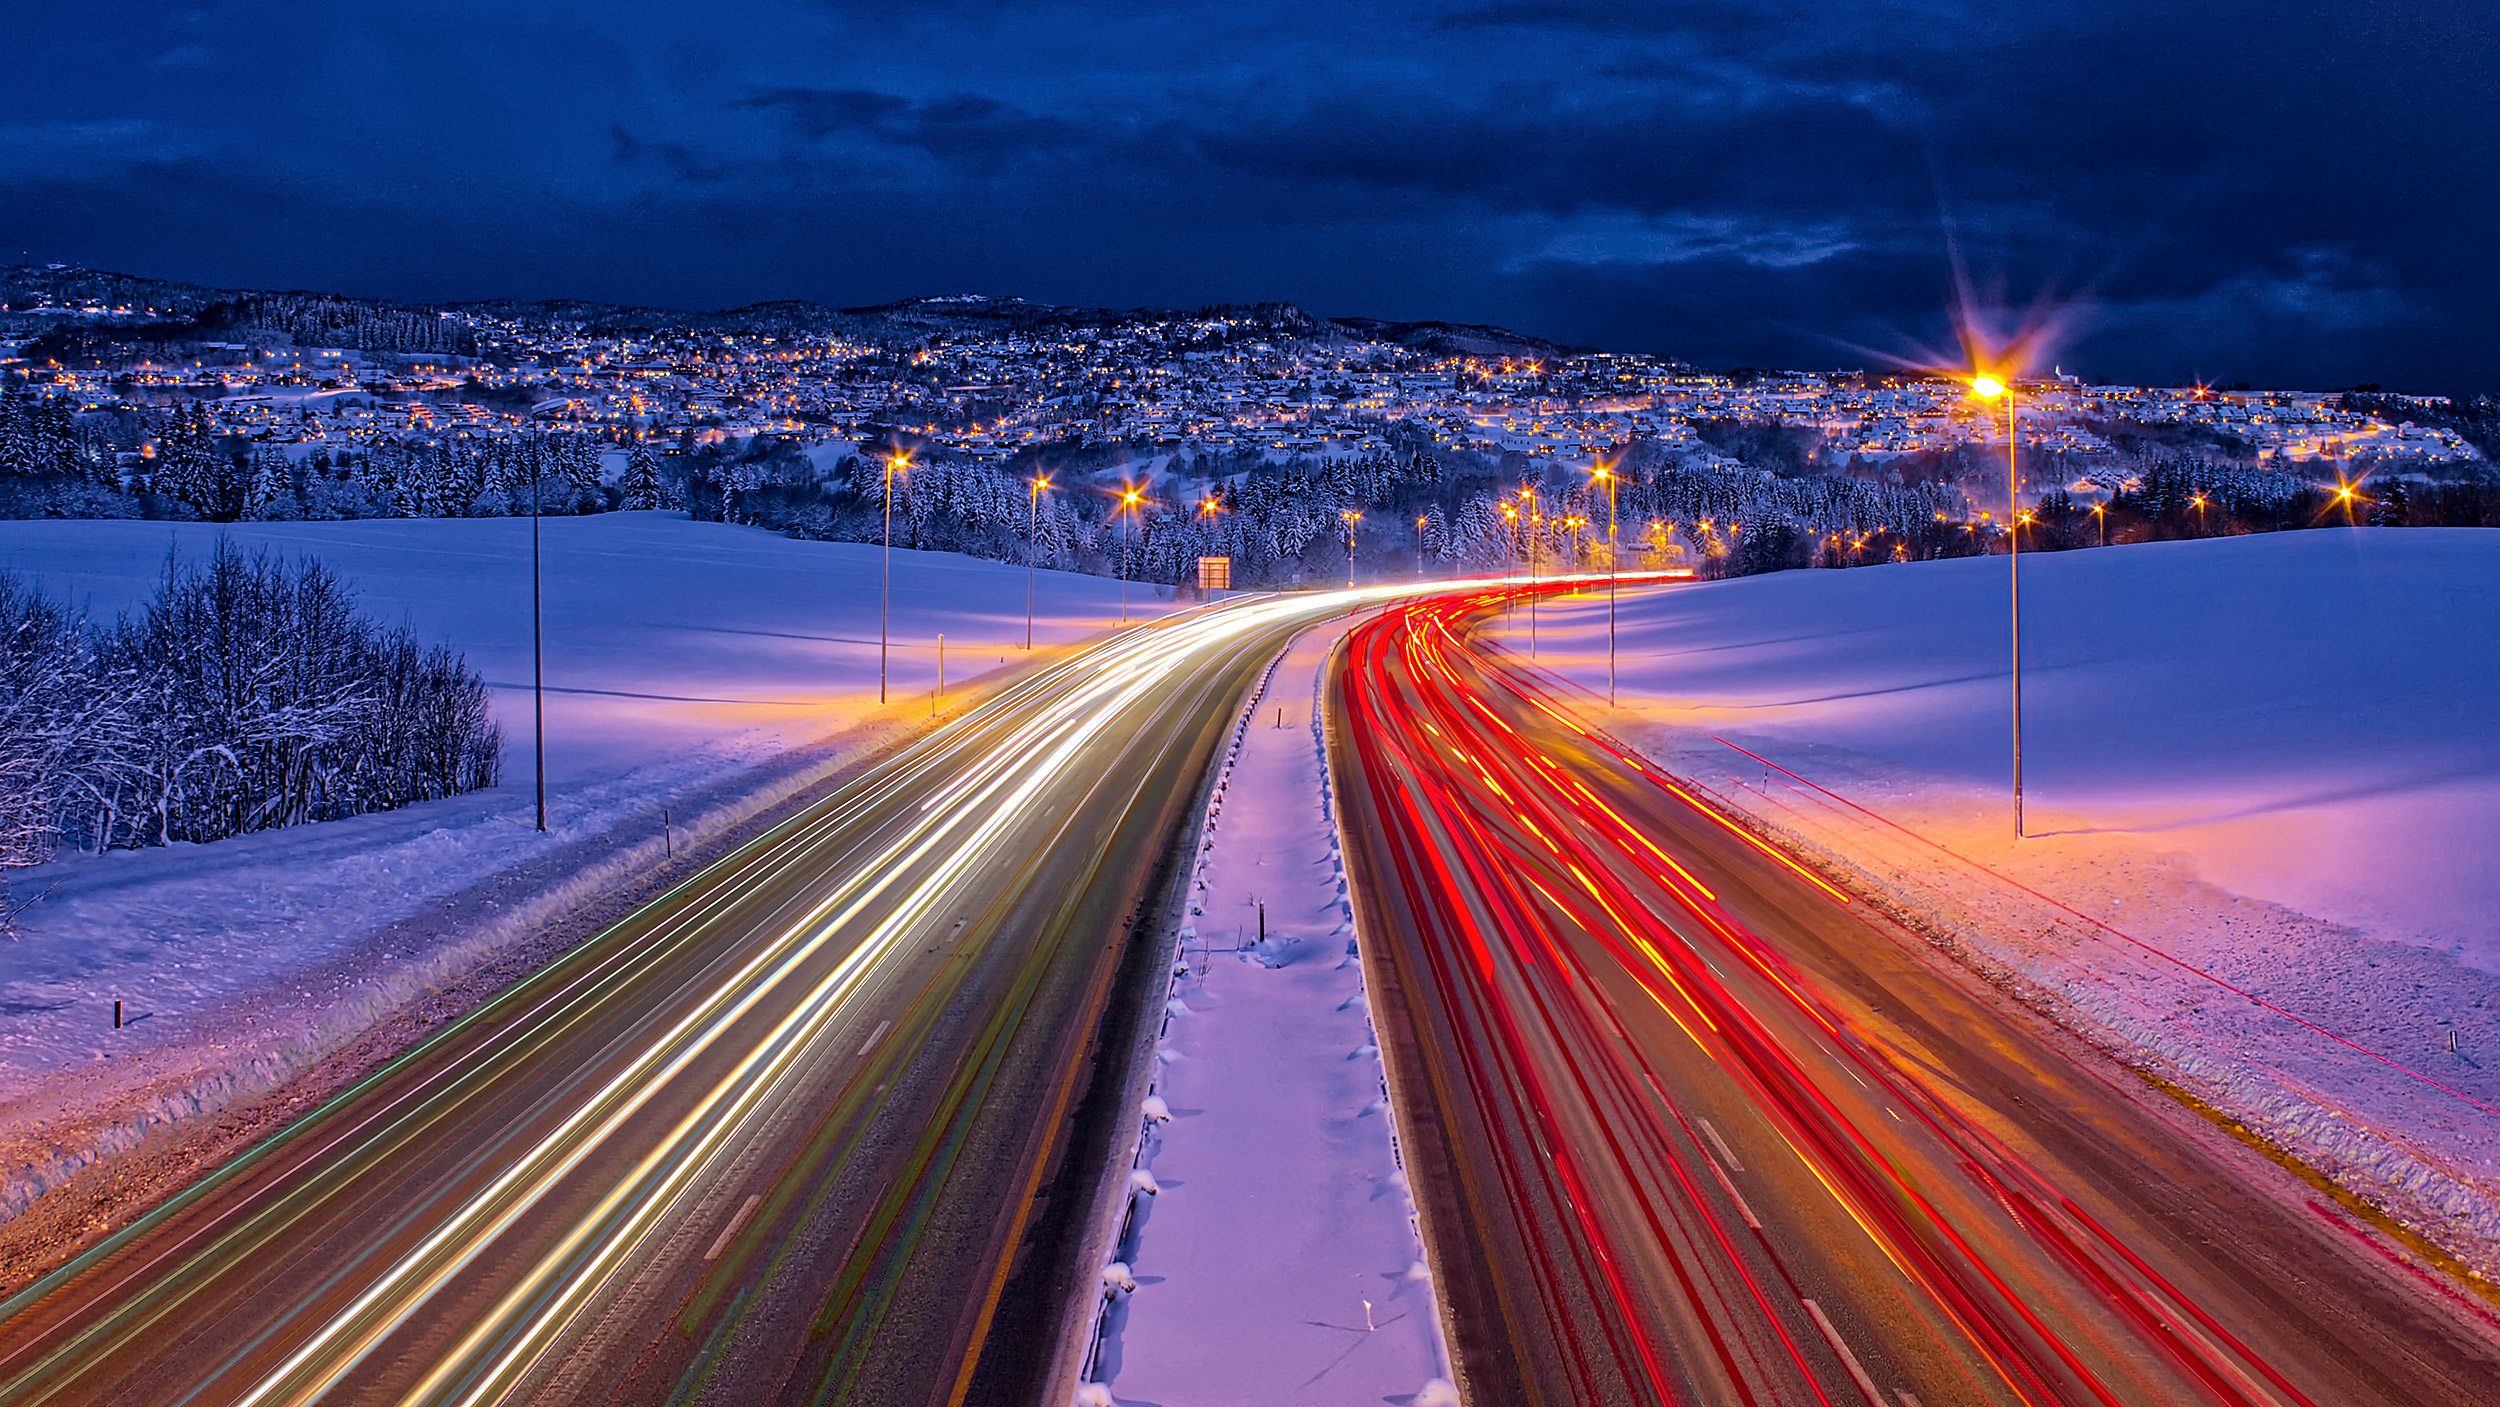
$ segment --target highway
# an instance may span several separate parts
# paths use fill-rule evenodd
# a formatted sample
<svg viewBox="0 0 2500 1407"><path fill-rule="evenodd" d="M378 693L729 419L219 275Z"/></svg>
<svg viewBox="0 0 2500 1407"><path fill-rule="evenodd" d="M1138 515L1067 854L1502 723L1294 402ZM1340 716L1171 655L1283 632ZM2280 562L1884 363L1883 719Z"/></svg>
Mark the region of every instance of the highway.
<svg viewBox="0 0 2500 1407"><path fill-rule="evenodd" d="M1081 1256L1115 1146L1133 1127L1123 1092L1142 1038L1135 994L1160 991L1160 910L1213 753L1262 666L1299 629L1353 599L1334 594L1244 599L1127 632L1025 676L556 963L0 1308L0 1403L283 1407L311 1403L953 1403L1033 1400L1052 1377L1098 1270Z"/></svg>
<svg viewBox="0 0 2500 1407"><path fill-rule="evenodd" d="M1947 1404L2452 1404L2500 1402L2500 1338L2490 1306L2408 1264L2297 1182L1975 980L1610 739L1475 629L1500 598L1485 593L1397 607L1350 635L1330 685L1330 736L1369 988L1465 1399L1473 1405L1660 1403L1943 1407Z"/></svg>

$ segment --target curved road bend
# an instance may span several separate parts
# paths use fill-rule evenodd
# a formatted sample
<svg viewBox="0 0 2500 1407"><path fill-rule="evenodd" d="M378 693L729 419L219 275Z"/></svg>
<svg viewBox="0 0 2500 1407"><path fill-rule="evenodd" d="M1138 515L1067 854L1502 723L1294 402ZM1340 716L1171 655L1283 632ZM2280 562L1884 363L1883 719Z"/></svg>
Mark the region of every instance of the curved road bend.
<svg viewBox="0 0 2500 1407"><path fill-rule="evenodd" d="M1217 744L1260 668L1298 629L1348 603L1336 596L1251 598L1128 632L1025 679L673 891L60 1272L0 1305L0 1403L288 1407L309 1403L944 1403L1028 1400L1040 1390L1095 1272L1074 1262L1124 1109L1085 1120L1089 1094L1117 1093L1130 1053L1117 979L1150 984L1157 944L1129 936L1155 900Z"/></svg>
<svg viewBox="0 0 2500 1407"><path fill-rule="evenodd" d="M1943 1407L1947 1404L2457 1404L2500 1401L2496 1321L2421 1291L2324 1207L2254 1185L2281 1174L2167 1112L2138 1084L1920 951L1923 945L1787 861L1589 727L1470 637L1491 597L1398 608L1353 633L1331 682L1332 733L1371 989L1468 1399L1472 1404L1675 1403Z"/></svg>

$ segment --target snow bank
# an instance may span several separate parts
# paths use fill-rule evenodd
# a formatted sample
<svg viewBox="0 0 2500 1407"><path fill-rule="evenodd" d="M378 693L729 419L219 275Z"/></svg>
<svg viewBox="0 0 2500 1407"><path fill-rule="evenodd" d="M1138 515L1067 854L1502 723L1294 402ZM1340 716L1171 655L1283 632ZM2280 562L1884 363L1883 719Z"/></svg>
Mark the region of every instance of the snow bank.
<svg viewBox="0 0 2500 1407"><path fill-rule="evenodd" d="M2500 533L2412 529L2307 532L2026 557L2024 567L2026 840L2011 835L2005 559L1798 573L1626 594L1617 613L1618 732L1896 903L1904 917L1971 963L2128 1059L2210 1101L2483 1268L2500 1275L2500 922L2500 736L2488 726L2500 669ZM1541 610L1537 661L1604 700L1606 609L1602 590Z"/></svg>

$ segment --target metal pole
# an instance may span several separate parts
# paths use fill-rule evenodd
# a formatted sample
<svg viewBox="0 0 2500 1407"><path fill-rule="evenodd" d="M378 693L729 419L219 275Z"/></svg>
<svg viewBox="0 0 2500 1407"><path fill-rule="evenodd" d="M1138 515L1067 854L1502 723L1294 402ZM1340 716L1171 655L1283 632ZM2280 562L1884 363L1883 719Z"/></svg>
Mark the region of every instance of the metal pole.
<svg viewBox="0 0 2500 1407"><path fill-rule="evenodd" d="M1029 651L1032 647L1035 592L1034 584L1037 558L1038 497L1041 488L1038 477L1031 486L1028 534L1028 610L1027 629L1024 646Z"/></svg>
<svg viewBox="0 0 2500 1407"><path fill-rule="evenodd" d="M936 716L943 695L945 679L945 666L944 636L942 632L937 635L937 685L932 701L932 717Z"/></svg>
<svg viewBox="0 0 2500 1407"><path fill-rule="evenodd" d="M894 462L890 457L886 467L883 517L884 526L880 604L880 704L887 703L888 653L888 637L891 571L891 517Z"/></svg>
<svg viewBox="0 0 2500 1407"><path fill-rule="evenodd" d="M1124 503L1121 508L1123 545L1121 565L1121 623L1127 623L1127 587L1130 568L1130 522L1126 515L1130 505Z"/></svg>
<svg viewBox="0 0 2500 1407"><path fill-rule="evenodd" d="M1617 526L1616 483L1614 475L1610 473L1607 480L1609 491L1609 525L1608 538L1609 560L1609 683L1608 698L1610 707L1616 703L1616 633L1617 563L1616 530Z"/></svg>
<svg viewBox="0 0 2500 1407"><path fill-rule="evenodd" d="M538 467L532 463L532 590L534 741L536 785L536 829L542 833L548 830L546 800L543 689L543 627L541 565L541 505Z"/></svg>
<svg viewBox="0 0 2500 1407"><path fill-rule="evenodd" d="M2011 623L2014 820L2017 839L2024 837L2022 747L2021 633L2019 609L2019 500L2018 445L2015 412L2015 391L2009 379L2006 390L2009 444L2009 600Z"/></svg>
<svg viewBox="0 0 2500 1407"><path fill-rule="evenodd" d="M1539 602L1536 588L1539 580L1539 551L1541 535L1541 515L1532 511L1529 516L1528 561L1530 581L1529 597L1531 634L1531 658L1536 658L1538 641L1538 612ZM1531 496L1532 509L1534 501Z"/></svg>

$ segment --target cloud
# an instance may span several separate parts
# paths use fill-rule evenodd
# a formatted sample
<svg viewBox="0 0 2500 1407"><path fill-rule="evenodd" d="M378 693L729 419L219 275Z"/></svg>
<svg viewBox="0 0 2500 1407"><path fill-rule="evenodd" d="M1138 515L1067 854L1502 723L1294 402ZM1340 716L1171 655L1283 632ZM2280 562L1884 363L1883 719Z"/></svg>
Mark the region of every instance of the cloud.
<svg viewBox="0 0 2500 1407"><path fill-rule="evenodd" d="M1514 274L1539 263L1658 266L1707 259L1728 259L1762 268L1789 269L1840 257L1860 247L1843 223L1832 220L1804 226L1778 225L1747 217L1682 215L1660 217L1604 212L1548 223L1553 227L1531 238L1529 246L1502 266Z"/></svg>
<svg viewBox="0 0 2500 1407"><path fill-rule="evenodd" d="M738 101L737 107L776 113L798 137L813 144L844 137L919 152L950 168L971 174L990 174L1023 157L1083 146L1088 136L1079 125L1059 118L1027 113L994 98L967 92L920 100L866 89L782 87L753 92Z"/></svg>
<svg viewBox="0 0 2500 1407"><path fill-rule="evenodd" d="M339 16L313 0L223 0L213 18L134 23L113 6L23 6L0 124L0 247L198 280L336 286L411 298L548 294L722 305L786 295L850 302L966 287L1107 304L1284 298L1330 312L1502 322L1567 341L1755 363L1838 364L1866 348L1950 344L1951 236L1985 301L2020 315L2050 294L2091 313L2071 353L2095 374L2500 385L2500 270L2484 247L2500 221L2500 116L2484 77L2500 59L2500 8L2450 0L2387 9L2280 0L2045 0L2019 8L1968 0L1248 0L1006 5L998 0L769 0L708 10L568 1Z"/></svg>

